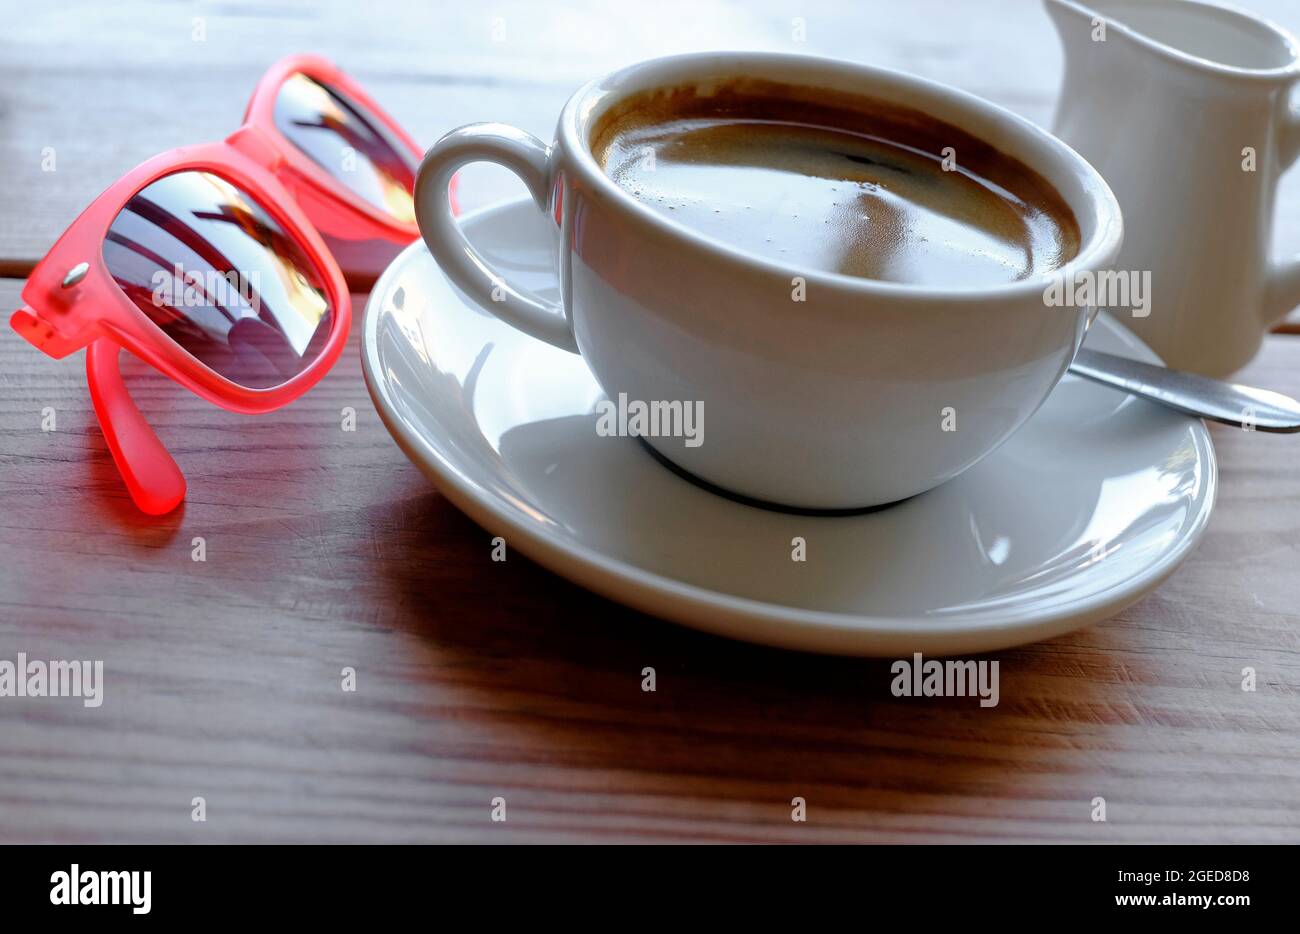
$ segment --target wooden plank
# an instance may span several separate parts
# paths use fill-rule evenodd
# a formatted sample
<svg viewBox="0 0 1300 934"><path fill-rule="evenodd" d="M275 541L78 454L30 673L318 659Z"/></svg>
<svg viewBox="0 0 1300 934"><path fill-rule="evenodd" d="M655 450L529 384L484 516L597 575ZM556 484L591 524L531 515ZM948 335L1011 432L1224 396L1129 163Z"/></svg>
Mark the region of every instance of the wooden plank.
<svg viewBox="0 0 1300 934"><path fill-rule="evenodd" d="M158 521L135 513L112 466L86 398L80 358L52 362L0 328L0 658L103 659L106 700L93 710L74 699L0 698L0 841L861 841L1300 842L1300 481L1292 438L1215 429L1223 482L1209 533L1190 560L1159 590L1105 625L1000 655L1001 704L892 698L888 663L811 657L730 643L653 620L591 595L516 557L494 564L487 535L437 495L388 438L365 394L356 342L320 386L286 411L246 418L216 409L135 363L127 367L134 393L191 480L184 510ZM1242 379L1300 395L1300 340L1273 337ZM0 307L15 307L20 282L0 282ZM792 797L808 800L808 823L790 821ZM658 670L658 692L639 690L644 666ZM493 797L507 799L507 822L490 821ZM1107 799L1107 823L1089 819L1095 796ZM341 691L341 669L356 668L358 691ZM1245 666L1258 671L1258 691L1240 690ZM206 798L207 822L191 821L193 797ZM355 408L357 431L341 431L341 410ZM43 408L55 409L57 431L41 431ZM196 535L206 539L206 562L191 560Z"/></svg>
<svg viewBox="0 0 1300 934"><path fill-rule="evenodd" d="M674 0L637 6L593 0L538 4L515 0L491 5L323 2L180 4L151 0L11 5L0 47L0 163L7 168L0 201L0 275L24 275L86 203L129 168L166 148L222 138L236 127L255 81L269 63L284 54L308 50L331 56L362 81L425 144L466 121L509 121L547 138L563 101L582 82L626 63L663 54L716 48L771 49L831 56L910 71L987 97L1043 124L1049 124L1061 69L1060 47L1041 4L1027 0L989 0L976 5L940 0L851 0L806 3ZM1300 172L1283 180L1278 211L1278 254L1300 250ZM473 168L467 173L464 204L471 208L523 190L502 172ZM1289 0L1244 0L1241 4L1300 32L1300 6Z"/></svg>
<svg viewBox="0 0 1300 934"><path fill-rule="evenodd" d="M117 104L89 111L84 120L69 120L47 108L21 107L19 100L75 102L81 95L86 78L78 74L24 75L9 83L0 75L0 114L10 114L0 118L0 162L14 168L0 189L0 210L6 218L23 218L23 223L0 223L0 274L25 275L72 220L104 189L131 167L160 152L187 144L219 139L237 128L256 77L231 72L219 75L185 74L165 83L177 101L196 100L202 103L181 107L160 101L156 93L139 93L148 79L139 71L98 77L96 93ZM562 87L391 87L384 81L367 82L419 139L430 141L454 126L489 118L514 123L546 138L570 90ZM521 194L524 187L502 168L472 165L463 175L460 200L466 209ZM436 100L436 111L425 107L432 93Z"/></svg>

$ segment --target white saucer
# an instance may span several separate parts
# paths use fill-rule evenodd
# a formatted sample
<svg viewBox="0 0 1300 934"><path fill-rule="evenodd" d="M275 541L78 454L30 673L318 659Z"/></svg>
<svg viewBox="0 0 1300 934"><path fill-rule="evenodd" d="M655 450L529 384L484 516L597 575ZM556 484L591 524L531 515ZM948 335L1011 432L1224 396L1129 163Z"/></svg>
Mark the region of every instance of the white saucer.
<svg viewBox="0 0 1300 934"><path fill-rule="evenodd" d="M603 395L581 359L523 335L470 303L445 279L421 242L403 251L377 283L367 305L362 342L365 377L378 411L399 445L453 503L512 548L583 586L643 611L725 636L796 649L861 655L954 654L992 650L1045 638L1109 617L1156 587L1185 558L1206 528L1216 494L1216 461L1208 432L1201 422L1068 375L1028 424L985 461L940 488L879 512L849 517L812 517L774 512L711 494L660 465L635 438L597 436L595 406ZM555 297L555 231L528 200L480 211L462 219L467 236L510 280ZM1091 329L1087 346L1159 362L1135 337L1103 315ZM806 541L806 561L792 561L794 538Z"/></svg>

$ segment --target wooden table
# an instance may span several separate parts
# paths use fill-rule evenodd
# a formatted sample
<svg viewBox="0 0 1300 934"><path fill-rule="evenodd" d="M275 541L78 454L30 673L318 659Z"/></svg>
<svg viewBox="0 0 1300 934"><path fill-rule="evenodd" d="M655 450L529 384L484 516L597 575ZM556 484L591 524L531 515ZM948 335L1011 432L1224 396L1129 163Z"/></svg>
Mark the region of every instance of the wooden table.
<svg viewBox="0 0 1300 934"><path fill-rule="evenodd" d="M133 392L191 480L188 503L161 520L134 511L89 409L81 356L51 362L4 327L0 340L0 658L103 659L106 702L89 710L77 699L0 698L0 841L1291 841L1300 841L1300 450L1293 439L1215 429L1223 485L1209 532L1189 561L1156 592L1103 625L1001 655L1001 704L891 698L888 663L803 656L721 641L639 615L576 588L518 557L492 563L488 536L440 497L391 442L367 398L356 343L318 388L285 411L252 419L224 413L136 363L127 367ZM25 4L4 0L0 66L0 288L0 309L16 308L22 277L85 203L126 169L163 148L219 138L235 126L256 77L279 54L312 49L336 58L424 142L465 121L495 118L548 136L561 103L580 81L622 63L675 50L721 47L787 48L890 65L956 84L1047 124L1061 67L1055 35L1037 2L691 2L451 5L365 3ZM1242 379L1300 396L1300 336L1272 336ZM480 168L465 175L462 202L472 208L520 190L504 172ZM1300 172L1283 182L1278 242L1300 249ZM1300 7L1289 0L1237 0L1299 31ZM658 692L640 690L643 667L657 668ZM791 821L791 798L806 798L808 821ZM342 407L356 408L357 431L340 431ZM1242 668L1258 671L1258 690L1242 692ZM1096 796L1107 799L1107 822L1090 820ZM507 800L506 822L491 820L494 797ZM356 669L357 691L341 690L343 668ZM193 798L204 797L207 821L192 821ZM206 540L206 562L192 561L194 537ZM56 411L57 431L41 431L45 408ZM794 42L793 17L803 17L807 42Z"/></svg>

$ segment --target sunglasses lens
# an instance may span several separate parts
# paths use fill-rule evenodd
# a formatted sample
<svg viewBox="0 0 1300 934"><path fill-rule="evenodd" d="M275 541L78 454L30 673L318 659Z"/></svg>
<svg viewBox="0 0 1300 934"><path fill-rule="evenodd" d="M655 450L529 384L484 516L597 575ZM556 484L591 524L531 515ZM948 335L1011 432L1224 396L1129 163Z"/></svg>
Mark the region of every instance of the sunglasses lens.
<svg viewBox="0 0 1300 934"><path fill-rule="evenodd" d="M112 222L102 251L111 275L131 300L180 346L217 373L244 387L258 389L282 384L307 367L322 352L335 318L320 275L301 248L251 195L213 173L184 171L162 177L134 195Z"/></svg>
<svg viewBox="0 0 1300 934"><path fill-rule="evenodd" d="M320 83L300 73L294 73L280 86L274 106L274 122L281 133L335 179L368 202L402 221L414 223L413 192L417 163L404 146L368 108L347 98L343 92Z"/></svg>

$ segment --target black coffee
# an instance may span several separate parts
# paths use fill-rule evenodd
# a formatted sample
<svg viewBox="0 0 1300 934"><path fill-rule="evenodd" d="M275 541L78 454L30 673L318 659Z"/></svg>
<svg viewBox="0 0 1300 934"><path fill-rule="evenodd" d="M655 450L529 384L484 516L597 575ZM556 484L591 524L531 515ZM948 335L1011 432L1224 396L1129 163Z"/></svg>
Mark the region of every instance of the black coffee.
<svg viewBox="0 0 1300 934"><path fill-rule="evenodd" d="M892 282L945 286L976 286L1010 282L1061 266L1079 251L1078 223L1058 193L1033 170L960 129L917 112L879 102L747 79L701 94L688 87L634 97L602 117L593 134L593 152L608 176L640 201L706 235L797 269L809 268Z"/></svg>

